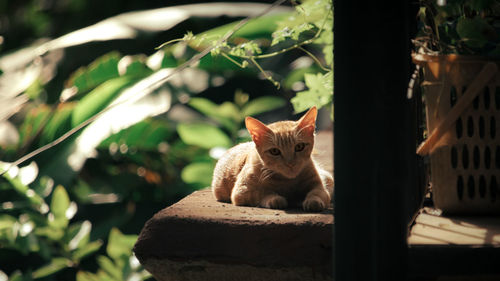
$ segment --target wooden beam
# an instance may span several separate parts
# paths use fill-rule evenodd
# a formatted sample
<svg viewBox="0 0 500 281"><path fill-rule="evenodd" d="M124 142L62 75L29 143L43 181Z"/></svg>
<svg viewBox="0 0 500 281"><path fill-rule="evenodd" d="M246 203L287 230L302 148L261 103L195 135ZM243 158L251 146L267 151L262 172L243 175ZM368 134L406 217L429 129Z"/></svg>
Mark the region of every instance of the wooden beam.
<svg viewBox="0 0 500 281"><path fill-rule="evenodd" d="M415 117L413 104L405 96L412 69L410 58L410 33L411 19L415 18L409 1L394 0L390 1L338 1L334 2L335 70L335 94L334 98L335 116L334 132L335 136L335 196L334 200L335 226L334 236L335 262L334 269L336 280L403 280L406 270L407 245L406 240L409 211L411 192L416 191Z"/></svg>

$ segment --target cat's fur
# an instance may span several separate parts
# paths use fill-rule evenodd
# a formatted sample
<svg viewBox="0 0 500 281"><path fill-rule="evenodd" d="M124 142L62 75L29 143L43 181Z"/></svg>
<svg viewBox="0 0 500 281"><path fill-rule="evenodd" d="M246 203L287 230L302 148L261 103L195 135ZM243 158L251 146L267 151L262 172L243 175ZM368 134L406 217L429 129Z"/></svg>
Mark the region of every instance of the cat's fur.
<svg viewBox="0 0 500 281"><path fill-rule="evenodd" d="M246 126L252 137L253 142L242 143L228 150L216 164L212 184L212 189L216 199L225 202L231 202L236 205L257 206L268 208L282 209L288 206L301 205L305 211L320 211L328 207L330 200L331 189L333 189L333 179L330 173L320 168L311 157L315 137L314 133L317 111L314 106L299 121L282 121L266 125L251 117L245 119Z"/></svg>

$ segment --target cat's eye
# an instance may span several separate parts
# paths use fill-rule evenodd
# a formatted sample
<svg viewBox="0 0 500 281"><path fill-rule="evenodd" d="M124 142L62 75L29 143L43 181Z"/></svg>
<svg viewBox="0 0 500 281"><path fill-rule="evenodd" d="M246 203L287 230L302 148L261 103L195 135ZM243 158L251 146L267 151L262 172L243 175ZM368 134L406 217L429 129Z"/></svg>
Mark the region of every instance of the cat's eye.
<svg viewBox="0 0 500 281"><path fill-rule="evenodd" d="M270 150L269 148L269 153L274 156L277 156L281 154L281 151L277 148L271 148Z"/></svg>
<svg viewBox="0 0 500 281"><path fill-rule="evenodd" d="M295 152L299 152L303 150L304 150L305 146L305 143L298 143L295 147Z"/></svg>

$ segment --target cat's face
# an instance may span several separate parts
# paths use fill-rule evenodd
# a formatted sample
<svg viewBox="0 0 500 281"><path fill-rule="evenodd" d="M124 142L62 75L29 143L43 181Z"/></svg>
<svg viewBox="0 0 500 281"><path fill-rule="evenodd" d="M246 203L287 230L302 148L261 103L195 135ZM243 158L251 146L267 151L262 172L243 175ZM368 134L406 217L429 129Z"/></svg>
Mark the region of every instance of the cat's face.
<svg viewBox="0 0 500 281"><path fill-rule="evenodd" d="M310 157L314 144L314 133L317 110L313 106L299 121L283 121L274 123L267 126L257 120L250 117L246 118L246 124L254 142L257 150L265 166L269 169L287 178L291 179L297 177Z"/></svg>

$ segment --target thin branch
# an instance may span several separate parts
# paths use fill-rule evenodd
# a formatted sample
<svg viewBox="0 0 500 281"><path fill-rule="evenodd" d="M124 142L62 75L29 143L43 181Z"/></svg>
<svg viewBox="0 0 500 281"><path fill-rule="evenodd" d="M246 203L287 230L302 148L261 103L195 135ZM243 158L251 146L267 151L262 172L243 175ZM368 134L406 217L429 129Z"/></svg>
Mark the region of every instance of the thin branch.
<svg viewBox="0 0 500 281"><path fill-rule="evenodd" d="M155 50L158 50L164 48L164 47L173 43L185 41L185 39L183 38L176 38L178 39L174 39L161 44L161 45L155 48Z"/></svg>
<svg viewBox="0 0 500 281"><path fill-rule="evenodd" d="M221 53L221 55L236 65L241 68L243 68L247 67L242 64L244 63L240 63L233 59L228 55L225 53Z"/></svg>
<svg viewBox="0 0 500 281"><path fill-rule="evenodd" d="M273 83L273 85L277 87L279 90L280 86L280 83L276 81L263 69L262 68L255 60L254 58L250 58L250 60L259 70L265 77L268 80Z"/></svg>
<svg viewBox="0 0 500 281"><path fill-rule="evenodd" d="M324 66L322 64L316 56L307 50L302 47L299 47L297 48L304 52L315 61L318 66L324 71L329 71L331 70Z"/></svg>
<svg viewBox="0 0 500 281"><path fill-rule="evenodd" d="M301 48L302 46L310 44L314 42L321 34L324 29L325 26L329 16L330 16L331 11L329 11L327 15L325 17L321 26L315 34L314 36L309 39L295 44L287 48L271 53L262 55L252 56L253 58L258 59L271 57L297 48ZM245 58L247 57L243 56L241 57Z"/></svg>

